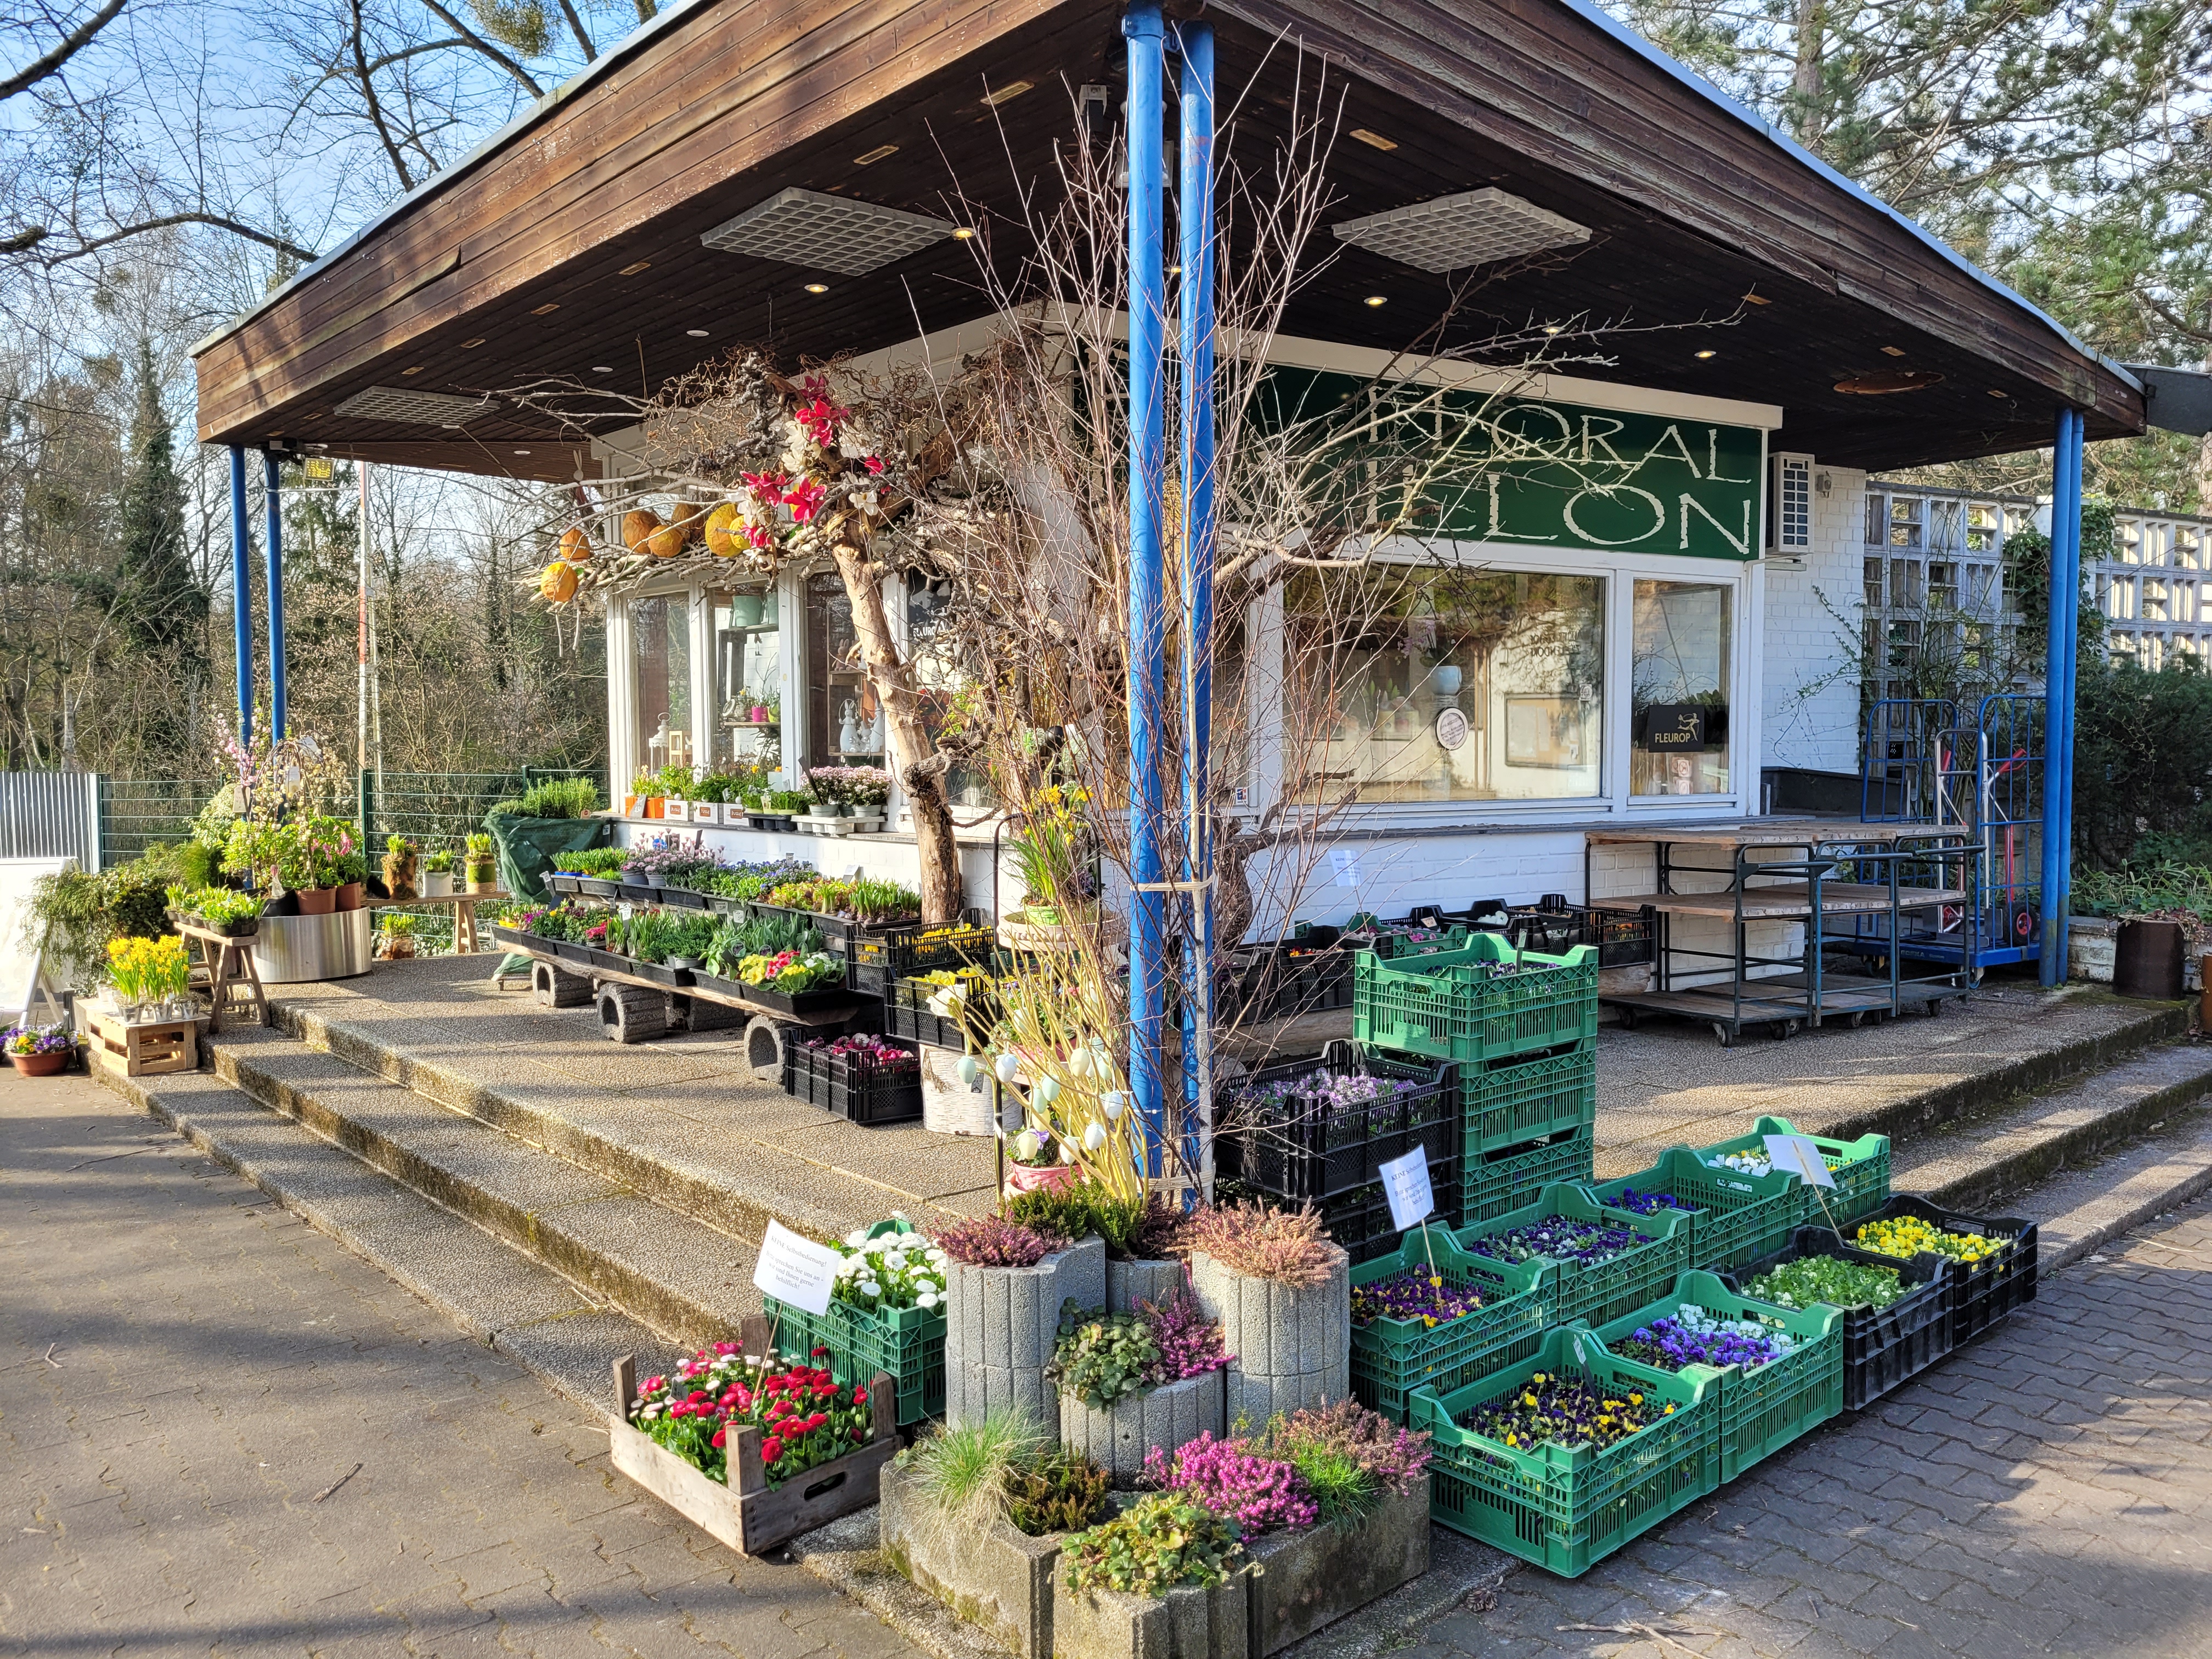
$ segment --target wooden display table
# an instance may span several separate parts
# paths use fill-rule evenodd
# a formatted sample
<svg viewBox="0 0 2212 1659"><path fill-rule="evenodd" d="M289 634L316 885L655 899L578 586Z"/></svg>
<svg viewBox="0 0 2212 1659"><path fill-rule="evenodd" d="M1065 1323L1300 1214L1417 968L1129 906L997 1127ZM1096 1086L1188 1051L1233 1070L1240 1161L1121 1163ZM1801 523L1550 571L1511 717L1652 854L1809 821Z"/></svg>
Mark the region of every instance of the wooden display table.
<svg viewBox="0 0 2212 1659"><path fill-rule="evenodd" d="M269 1009L254 957L255 934L234 937L188 921L175 924L190 955L197 947L198 957L191 965L191 983L193 989L205 989L210 997L210 1033L221 1032L227 1013L250 1014L256 1024L269 1024Z"/></svg>
<svg viewBox="0 0 2212 1659"><path fill-rule="evenodd" d="M408 899L370 899L368 902L371 909L430 910L450 908L453 915L453 945L451 955L476 954L480 949L476 907L481 904L510 902L514 896L502 890L487 892L457 891L449 895Z"/></svg>

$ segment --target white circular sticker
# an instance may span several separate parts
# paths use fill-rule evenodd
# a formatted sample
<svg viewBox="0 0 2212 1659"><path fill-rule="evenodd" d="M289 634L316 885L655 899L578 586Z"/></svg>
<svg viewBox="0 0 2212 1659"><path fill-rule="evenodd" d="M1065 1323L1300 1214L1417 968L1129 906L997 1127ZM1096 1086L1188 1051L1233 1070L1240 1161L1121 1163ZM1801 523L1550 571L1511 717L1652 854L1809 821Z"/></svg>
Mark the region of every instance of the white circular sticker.
<svg viewBox="0 0 2212 1659"><path fill-rule="evenodd" d="M1448 751L1455 751L1465 744L1469 735L1469 723L1464 712L1455 708L1448 708L1438 714L1436 725L1436 739L1440 747Z"/></svg>

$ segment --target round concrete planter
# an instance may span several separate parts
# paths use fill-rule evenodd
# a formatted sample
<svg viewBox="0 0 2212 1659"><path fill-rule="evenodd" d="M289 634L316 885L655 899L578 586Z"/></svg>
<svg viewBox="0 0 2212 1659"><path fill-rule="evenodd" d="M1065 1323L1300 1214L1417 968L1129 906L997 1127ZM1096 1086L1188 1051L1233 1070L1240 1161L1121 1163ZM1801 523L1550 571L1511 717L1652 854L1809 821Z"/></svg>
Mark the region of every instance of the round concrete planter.
<svg viewBox="0 0 2212 1659"><path fill-rule="evenodd" d="M1104 1243L1094 1236L1046 1257L1030 1267L981 1267L952 1262L947 1281L946 1419L953 1427L980 1419L995 1406L1025 1407L1039 1425L1048 1428L1059 1420L1054 1390L1042 1376L1056 1341L1061 1304L1071 1297L1083 1308L1097 1308L1106 1301Z"/></svg>
<svg viewBox="0 0 2212 1659"><path fill-rule="evenodd" d="M1179 1260L1141 1260L1118 1261L1109 1258L1106 1264L1107 1283L1107 1306L1111 1312L1133 1313L1140 1301L1164 1307L1170 1300L1188 1293L1188 1281L1184 1264Z"/></svg>
<svg viewBox="0 0 2212 1659"><path fill-rule="evenodd" d="M1346 1397L1349 1393L1349 1258L1341 1249L1333 1245L1330 1277L1318 1286L1295 1287L1236 1273L1201 1251L1192 1257L1192 1283L1202 1312L1223 1326L1224 1347L1233 1357L1227 1374L1225 1418L1263 1425L1275 1412L1291 1412Z"/></svg>
<svg viewBox="0 0 2212 1659"><path fill-rule="evenodd" d="M1060 1399L1060 1428L1062 1443L1085 1454L1109 1474L1114 1486L1131 1487L1142 1473L1147 1452L1155 1448L1171 1453L1205 1431L1220 1437L1224 1431L1224 1373L1218 1370L1123 1399L1104 1410L1095 1409L1073 1395L1063 1394Z"/></svg>

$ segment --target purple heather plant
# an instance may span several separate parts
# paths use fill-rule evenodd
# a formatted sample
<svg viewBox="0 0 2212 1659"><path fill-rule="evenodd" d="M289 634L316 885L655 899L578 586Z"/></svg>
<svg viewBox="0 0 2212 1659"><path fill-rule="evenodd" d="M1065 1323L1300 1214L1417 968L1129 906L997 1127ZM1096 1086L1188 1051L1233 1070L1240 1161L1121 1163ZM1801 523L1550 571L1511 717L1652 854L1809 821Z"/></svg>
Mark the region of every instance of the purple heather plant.
<svg viewBox="0 0 2212 1659"><path fill-rule="evenodd" d="M1628 1227L1601 1221L1589 1221L1554 1213L1537 1222L1487 1235L1464 1246L1470 1253L1506 1261L1522 1262L1539 1258L1571 1261L1587 1267L1603 1263L1652 1241L1650 1237Z"/></svg>
<svg viewBox="0 0 2212 1659"><path fill-rule="evenodd" d="M1034 1266L1063 1243L1029 1227L994 1216L982 1216L952 1223L933 1235L935 1243L955 1261L970 1266L1016 1267Z"/></svg>
<svg viewBox="0 0 2212 1659"><path fill-rule="evenodd" d="M1419 1321L1431 1328L1481 1308L1482 1297L1474 1288L1446 1279L1423 1264L1351 1290L1351 1322L1356 1327L1364 1327L1377 1320Z"/></svg>
<svg viewBox="0 0 2212 1659"><path fill-rule="evenodd" d="M1234 1357L1224 1353L1222 1327L1206 1319L1194 1299L1179 1297L1161 1306L1141 1301L1138 1307L1159 1351L1159 1358L1147 1371L1147 1381L1155 1386L1176 1382L1225 1367Z"/></svg>
<svg viewBox="0 0 2212 1659"><path fill-rule="evenodd" d="M1796 1340L1787 1333L1753 1322L1718 1319L1697 1304L1683 1304L1676 1315L1664 1316L1637 1328L1629 1338L1607 1345L1616 1355L1674 1373L1691 1363L1721 1368L1736 1364L1748 1371L1781 1358L1796 1349Z"/></svg>
<svg viewBox="0 0 2212 1659"><path fill-rule="evenodd" d="M1157 1446L1147 1452L1144 1474L1148 1482L1236 1522L1245 1536L1275 1529L1310 1527L1316 1520L1319 1507L1294 1467L1290 1462L1254 1454L1248 1440L1218 1440L1208 1431L1170 1455Z"/></svg>

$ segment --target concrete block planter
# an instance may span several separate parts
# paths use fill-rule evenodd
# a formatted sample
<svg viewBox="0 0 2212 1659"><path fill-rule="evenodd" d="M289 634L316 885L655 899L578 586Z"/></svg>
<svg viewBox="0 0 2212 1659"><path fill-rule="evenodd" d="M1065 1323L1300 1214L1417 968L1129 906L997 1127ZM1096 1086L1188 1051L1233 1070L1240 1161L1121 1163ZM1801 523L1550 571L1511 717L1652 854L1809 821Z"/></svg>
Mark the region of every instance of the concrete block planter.
<svg viewBox="0 0 2212 1659"><path fill-rule="evenodd" d="M1182 1261L1171 1259L1119 1261L1109 1259L1107 1262L1107 1307L1109 1312L1134 1313L1140 1301L1164 1307L1170 1299L1186 1293L1189 1279Z"/></svg>
<svg viewBox="0 0 2212 1659"><path fill-rule="evenodd" d="M1350 1392L1349 1257L1334 1245L1329 1278L1317 1286L1295 1287L1236 1273L1202 1251L1191 1258L1192 1284L1203 1314L1222 1324L1225 1350L1233 1356L1226 1377L1225 1419L1232 1425L1243 1417L1256 1430L1278 1411L1286 1413L1346 1397Z"/></svg>
<svg viewBox="0 0 2212 1659"><path fill-rule="evenodd" d="M921 1492L916 1478L891 1465L880 1476L880 1547L902 1574L1021 1659L1048 1659L1054 1650L1054 1583L1064 1534L1030 1538L999 1516L982 1526L946 1524Z"/></svg>
<svg viewBox="0 0 2212 1659"><path fill-rule="evenodd" d="M1430 1565L1431 1540L1428 1479L1425 1475L1407 1497L1387 1497L1376 1510L1356 1521L1261 1536L1247 1543L1247 1550L1263 1571L1249 1577L1249 1659L1263 1659L1426 1572Z"/></svg>
<svg viewBox="0 0 2212 1659"><path fill-rule="evenodd" d="M1055 1599L1053 1651L1057 1659L1242 1659L1249 1653L1249 1576L1242 1571L1218 1587L1179 1586L1158 1599L1105 1589L1070 1590L1062 1586Z"/></svg>
<svg viewBox="0 0 2212 1659"><path fill-rule="evenodd" d="M1054 1425L1059 1416L1054 1390L1042 1374L1054 1352L1062 1302L1072 1297L1083 1307L1103 1306L1107 1293L1103 1241L1094 1236L1026 1267L979 1267L957 1262L951 1264L947 1291L945 1419L953 1427L980 1419L996 1405L1025 1407L1041 1426Z"/></svg>
<svg viewBox="0 0 2212 1659"><path fill-rule="evenodd" d="M1224 1373L1218 1370L1123 1399L1104 1411L1094 1408L1073 1394L1062 1394L1058 1403L1060 1440L1108 1471L1114 1486L1131 1487L1141 1474L1147 1452L1156 1447L1171 1453L1205 1431L1220 1437L1224 1431Z"/></svg>

